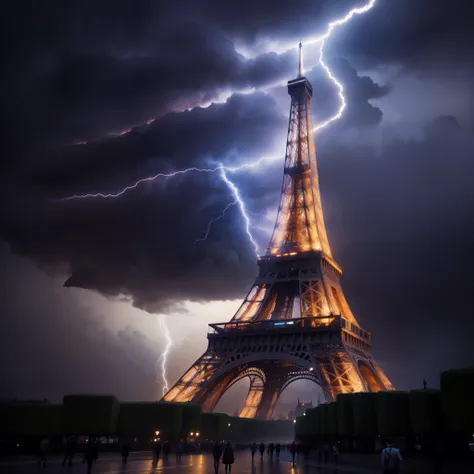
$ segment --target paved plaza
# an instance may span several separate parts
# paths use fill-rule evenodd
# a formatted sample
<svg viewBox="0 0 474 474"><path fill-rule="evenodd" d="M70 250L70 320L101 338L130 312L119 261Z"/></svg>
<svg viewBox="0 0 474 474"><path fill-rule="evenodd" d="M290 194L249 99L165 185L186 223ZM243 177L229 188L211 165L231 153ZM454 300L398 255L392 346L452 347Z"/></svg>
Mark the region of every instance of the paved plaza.
<svg viewBox="0 0 474 474"><path fill-rule="evenodd" d="M361 457L357 456L343 455L337 468L331 463L322 466L314 460L302 461L293 467L291 462L289 453L283 452L280 460L270 460L266 454L262 462L257 456L252 464L250 453L246 451L236 451L232 474L346 474L380 474L379 455ZM212 456L208 454L188 455L183 456L181 461L176 461L176 457L171 455L168 461L161 460L154 465L151 455L146 453L132 453L126 465L122 463L119 453L102 453L97 463L93 466L92 474L214 474ZM34 458L16 458L0 462L0 474L27 474L31 473L52 474L86 474L87 470L81 458L78 454L72 467L61 467L62 457L56 456L52 457L48 466L43 469L39 468ZM402 468L402 474L431 474L435 471L433 465L428 461L404 460ZM473 464L451 463L443 468L442 474L473 474ZM224 466L220 465L219 474L225 474Z"/></svg>
<svg viewBox="0 0 474 474"><path fill-rule="evenodd" d="M126 465L121 462L120 453L103 453L92 469L92 474L213 474L213 458L208 454L183 456L181 461L176 461L175 456L171 455L168 461L159 460L158 464L154 465L151 456L144 453L132 453ZM257 456L252 464L250 453L246 451L235 451L235 462L232 468L232 474L322 474L336 472L333 464L327 467L307 466L297 464L293 468L288 454L283 452L280 460L275 459L271 460L265 455L263 462ZM49 465L41 470L34 459L12 460L0 463L0 474L19 474L37 473L54 474L85 474L87 470L79 454L75 459L72 467L62 467L61 458L56 456L51 459ZM367 469L360 469L350 466L340 466L337 472L342 473L346 472L356 474L375 474L379 470ZM225 474L224 466L220 465L219 474Z"/></svg>

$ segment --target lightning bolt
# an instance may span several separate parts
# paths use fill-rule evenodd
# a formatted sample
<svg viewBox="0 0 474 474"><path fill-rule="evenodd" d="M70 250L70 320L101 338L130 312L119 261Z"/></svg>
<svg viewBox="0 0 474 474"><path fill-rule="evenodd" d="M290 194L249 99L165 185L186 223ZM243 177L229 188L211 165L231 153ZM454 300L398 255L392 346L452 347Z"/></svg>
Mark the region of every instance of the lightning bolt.
<svg viewBox="0 0 474 474"><path fill-rule="evenodd" d="M200 242L206 241L209 235L211 228L212 224L223 218L225 214L228 209L236 204L237 204L237 200L234 200L227 205L219 215L211 219L208 224L207 227L205 234L202 238L195 240L194 245L194 251L195 249L197 244Z"/></svg>
<svg viewBox="0 0 474 474"><path fill-rule="evenodd" d="M160 329L165 339L165 347L158 361L161 362L161 366L162 392L164 396L168 392L169 386L167 379L167 373L166 369L167 359L172 343L169 330L166 323L165 315L160 315L158 320Z"/></svg>
<svg viewBox="0 0 474 474"><path fill-rule="evenodd" d="M338 91L338 95L340 100L340 106L336 114L325 121L317 125L313 129L313 133L326 127L331 123L342 117L344 111L347 106L344 94L344 87L333 74L327 65L324 61L324 48L326 40L330 37L334 29L345 24L349 21L356 15L361 15L372 9L376 2L376 0L371 0L363 6L350 10L345 16L329 23L325 34L318 38L317 41L312 40L312 42L320 42L319 51L319 61L320 65L326 73L328 77L335 85Z"/></svg>
<svg viewBox="0 0 474 474"><path fill-rule="evenodd" d="M253 246L256 254L258 257L258 246L254 239L250 229L251 225L250 219L247 213L245 204L244 203L240 196L240 193L236 185L228 178L224 166L221 169L221 177L228 187L236 200L240 209L243 218L245 222L245 229L249 239Z"/></svg>
<svg viewBox="0 0 474 474"><path fill-rule="evenodd" d="M171 178L191 172L204 173L211 173L223 170L231 172L237 172L246 169L258 168L263 161L275 161L281 158L278 156L274 156L272 157L262 157L254 162L247 162L235 167L225 166L221 163L211 168L202 168L192 167L168 173L159 173L155 175L141 178L132 184L127 186L116 192L105 193L101 192L73 195L56 200L58 202L62 202L74 200L79 200L95 198L107 199L120 197L130 191L138 188L141 184L154 182L160 178Z"/></svg>
<svg viewBox="0 0 474 474"><path fill-rule="evenodd" d="M204 172L208 173L217 171L221 168L219 166L214 168L199 168L193 167L169 173L159 173L155 175L139 179L131 185L125 187L119 191L111 193L104 193L100 192L83 194L79 195L74 195L59 199L58 202L82 199L99 198L107 199L112 198L117 198L145 183L150 183L155 181L159 178L170 178L190 172L196 172L200 173Z"/></svg>
<svg viewBox="0 0 474 474"><path fill-rule="evenodd" d="M270 158L262 158L252 163L247 163L234 167L226 167L220 163L212 168L201 168L193 167L169 173L161 173L148 177L140 179L133 184L113 193L91 193L71 196L58 200L61 202L79 199L98 198L117 198L145 183L154 181L160 178L169 178L190 172L207 173L218 172L234 198L233 202L229 204L219 216L209 222L204 239L198 239L195 243L206 239L213 223L223 217L226 210L233 205L237 204L245 223L245 230L250 241L254 248L256 254L258 255L258 247L251 233L251 222L245 204L240 195L239 189L228 177L227 173L240 171L246 168L256 168L265 160ZM323 129L333 122L341 118L347 106L344 94L344 88L340 81L336 78L324 60L324 46L334 30L350 21L354 16L366 13L375 5L376 0L369 0L365 5L352 9L344 16L329 23L324 34L316 37L307 38L304 42L308 44L319 44L319 63L329 79L336 87L340 102L340 106L335 114L326 120L318 124L313 128L313 132ZM168 385L166 374L166 365L168 353L172 343L163 315L160 319L160 327L166 339L166 346L160 357L163 395L168 391ZM151 123L155 119L151 119L146 123ZM272 161L279 157L272 157ZM127 129L122 135L128 133ZM287 48L289 50L294 48Z"/></svg>

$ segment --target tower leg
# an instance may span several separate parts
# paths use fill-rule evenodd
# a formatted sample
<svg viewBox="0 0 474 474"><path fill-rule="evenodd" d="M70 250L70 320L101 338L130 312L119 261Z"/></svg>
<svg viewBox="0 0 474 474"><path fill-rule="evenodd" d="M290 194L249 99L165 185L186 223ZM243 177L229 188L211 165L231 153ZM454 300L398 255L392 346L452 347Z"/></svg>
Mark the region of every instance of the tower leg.
<svg viewBox="0 0 474 474"><path fill-rule="evenodd" d="M277 376L267 376L260 401L255 418L267 420L271 418L275 407L279 397L281 393L281 389L285 380Z"/></svg>
<svg viewBox="0 0 474 474"><path fill-rule="evenodd" d="M250 385L248 393L243 407L239 414L239 417L246 418L253 418L256 416L258 408L260 404L264 390L264 381L260 377L254 376L250 376Z"/></svg>
<svg viewBox="0 0 474 474"><path fill-rule="evenodd" d="M175 384L168 393L166 393L162 400L168 402L188 402L195 401L196 397L202 396L202 388L205 384L214 374L217 370L221 362L219 357L211 350L207 350L193 365Z"/></svg>
<svg viewBox="0 0 474 474"><path fill-rule="evenodd" d="M366 390L354 362L347 352L343 350L342 351L327 354L314 358L319 368L321 376L321 385L326 397L326 401L330 402L335 401L337 394L342 393L364 392Z"/></svg>

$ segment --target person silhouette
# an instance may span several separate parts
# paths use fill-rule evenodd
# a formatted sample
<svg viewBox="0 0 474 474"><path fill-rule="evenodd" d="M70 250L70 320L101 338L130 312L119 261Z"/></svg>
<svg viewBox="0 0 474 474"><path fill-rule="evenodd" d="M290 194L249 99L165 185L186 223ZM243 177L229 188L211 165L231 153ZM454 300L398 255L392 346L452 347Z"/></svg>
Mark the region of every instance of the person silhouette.
<svg viewBox="0 0 474 474"><path fill-rule="evenodd" d="M69 462L68 465L71 466L76 451L77 441L76 437L73 435L68 438L65 449L65 455L62 462L63 467L66 463L69 458Z"/></svg>
<svg viewBox="0 0 474 474"><path fill-rule="evenodd" d="M222 458L222 461L225 466L225 470L226 474L230 474L232 465L234 462L234 454L232 446L229 440L226 444L225 446Z"/></svg>
<svg viewBox="0 0 474 474"><path fill-rule="evenodd" d="M259 446L259 450L261 455L261 459L263 462L263 457L265 450L265 445L262 441Z"/></svg>
<svg viewBox="0 0 474 474"><path fill-rule="evenodd" d="M221 445L217 440L213 447L212 452L214 460L214 469L216 474L218 473L220 460L222 453L222 447Z"/></svg>
<svg viewBox="0 0 474 474"><path fill-rule="evenodd" d="M254 460L255 454L257 451L258 447L256 443L254 442L251 447L252 461Z"/></svg>

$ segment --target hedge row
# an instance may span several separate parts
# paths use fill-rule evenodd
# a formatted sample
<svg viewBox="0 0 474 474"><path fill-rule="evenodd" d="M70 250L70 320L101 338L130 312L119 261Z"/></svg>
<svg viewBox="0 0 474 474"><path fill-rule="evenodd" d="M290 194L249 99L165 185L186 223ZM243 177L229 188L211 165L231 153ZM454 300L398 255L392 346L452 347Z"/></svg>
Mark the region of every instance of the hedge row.
<svg viewBox="0 0 474 474"><path fill-rule="evenodd" d="M175 403L147 402L132 402L120 403L114 395L71 395L63 397L63 405L0 405L0 436L10 438L41 436L59 436L73 434L81 435L153 438L156 431L160 432L160 439L173 439L194 437L199 433L198 439L203 441L207 440L228 439L239 441L268 440L284 437L288 439L293 438L293 422L283 421L268 421L230 417L226 414L216 413L202 413L199 405Z"/></svg>
<svg viewBox="0 0 474 474"><path fill-rule="evenodd" d="M441 374L441 390L383 391L375 393L358 393L338 395L335 402L308 409L304 417L298 417L296 424L296 436L301 438L309 436L357 436L361 437L381 435L386 436L404 436L409 434L426 435L435 435L446 430L462 435L474 433L474 369L447 371Z"/></svg>
<svg viewBox="0 0 474 474"><path fill-rule="evenodd" d="M56 436L73 434L82 435L132 437L130 436L153 436L156 431L160 431L162 437L176 438L180 436L187 437L193 432L199 432L201 428L201 407L197 405L187 404L152 402L120 403L114 395L70 395L63 397L63 405L0 405L0 437Z"/></svg>

